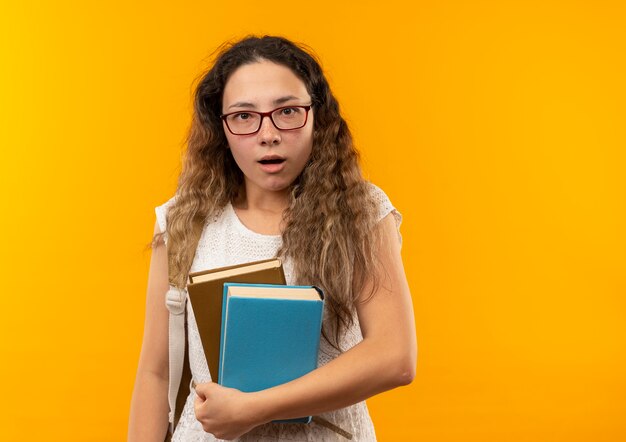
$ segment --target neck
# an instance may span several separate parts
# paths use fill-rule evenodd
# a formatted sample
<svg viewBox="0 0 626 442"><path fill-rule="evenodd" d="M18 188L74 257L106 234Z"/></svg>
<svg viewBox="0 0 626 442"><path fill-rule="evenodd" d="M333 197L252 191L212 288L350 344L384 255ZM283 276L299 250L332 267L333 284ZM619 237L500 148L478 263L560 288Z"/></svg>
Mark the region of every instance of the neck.
<svg viewBox="0 0 626 442"><path fill-rule="evenodd" d="M269 191L246 183L245 188L245 193L234 203L238 208L264 211L278 214L283 212L288 206L290 188L278 191Z"/></svg>

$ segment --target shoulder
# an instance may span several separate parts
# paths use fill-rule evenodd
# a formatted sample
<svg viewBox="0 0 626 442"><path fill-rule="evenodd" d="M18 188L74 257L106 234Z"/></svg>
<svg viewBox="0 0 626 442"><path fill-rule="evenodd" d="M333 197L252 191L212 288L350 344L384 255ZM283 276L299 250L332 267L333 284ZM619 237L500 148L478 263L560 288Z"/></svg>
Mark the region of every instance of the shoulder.
<svg viewBox="0 0 626 442"><path fill-rule="evenodd" d="M372 198L374 202L375 210L377 210L377 214L376 219L378 223L390 214L393 216L398 234L398 238L401 244L402 238L399 230L403 217L399 210L394 206L386 192L384 191L378 186L373 183L368 181L367 184Z"/></svg>
<svg viewBox="0 0 626 442"><path fill-rule="evenodd" d="M167 222L167 215L168 209L175 203L176 197L175 195L168 200L159 206L155 207L155 211L157 223L159 227L160 232L166 232Z"/></svg>

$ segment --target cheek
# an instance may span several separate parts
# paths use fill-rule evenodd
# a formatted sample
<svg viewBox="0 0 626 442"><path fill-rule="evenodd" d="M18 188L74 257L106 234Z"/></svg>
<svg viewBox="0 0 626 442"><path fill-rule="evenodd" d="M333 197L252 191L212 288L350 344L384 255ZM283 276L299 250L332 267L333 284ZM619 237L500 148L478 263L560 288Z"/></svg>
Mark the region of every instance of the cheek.
<svg viewBox="0 0 626 442"><path fill-rule="evenodd" d="M236 140L232 134L225 128L224 127L224 131L228 146L228 148L232 148L231 147L236 141Z"/></svg>
<svg viewBox="0 0 626 442"><path fill-rule="evenodd" d="M309 137L308 142L305 146L304 152L305 162L308 161L308 160L312 153L314 141L313 138L313 134L311 133Z"/></svg>
<svg viewBox="0 0 626 442"><path fill-rule="evenodd" d="M246 146L244 141L233 135L229 133L226 133L226 137L228 145L230 152L241 170L245 166L247 161L249 161L252 150L250 146Z"/></svg>
<svg viewBox="0 0 626 442"><path fill-rule="evenodd" d="M249 153L251 151L248 149L241 149L236 146L231 146L230 150L233 157L239 168L243 171L249 168L253 159Z"/></svg>
<svg viewBox="0 0 626 442"><path fill-rule="evenodd" d="M292 169L292 172L297 175L302 173L308 162L311 156L312 151L310 143L307 145L302 147L296 154L292 156L294 169Z"/></svg>

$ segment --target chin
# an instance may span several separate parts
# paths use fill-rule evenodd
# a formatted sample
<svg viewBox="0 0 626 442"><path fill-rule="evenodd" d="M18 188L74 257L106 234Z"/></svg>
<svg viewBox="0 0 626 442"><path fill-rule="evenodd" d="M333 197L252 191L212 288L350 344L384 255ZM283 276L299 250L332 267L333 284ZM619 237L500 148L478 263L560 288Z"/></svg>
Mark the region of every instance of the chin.
<svg viewBox="0 0 626 442"><path fill-rule="evenodd" d="M287 190L290 186L291 185L272 185L264 187L266 191L279 192Z"/></svg>
<svg viewBox="0 0 626 442"><path fill-rule="evenodd" d="M264 183L261 187L266 190L276 192L283 191L287 189L292 185L293 180L281 179L270 179Z"/></svg>

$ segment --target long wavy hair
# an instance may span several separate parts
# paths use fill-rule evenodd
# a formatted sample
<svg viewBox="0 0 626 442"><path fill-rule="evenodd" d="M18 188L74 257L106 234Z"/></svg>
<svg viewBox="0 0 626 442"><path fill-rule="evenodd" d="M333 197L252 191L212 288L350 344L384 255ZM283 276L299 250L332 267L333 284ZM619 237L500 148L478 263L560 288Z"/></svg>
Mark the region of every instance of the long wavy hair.
<svg viewBox="0 0 626 442"><path fill-rule="evenodd" d="M291 184L289 204L283 215L282 245L277 252L277 257L292 260L296 284L315 285L323 289L329 321L323 321L322 337L340 352L340 337L345 328L353 325L356 304L362 295L373 294L379 283L371 277L376 274L376 249L378 242L375 226L377 209L369 184L362 177L359 160L348 126L340 114L338 103L332 93L318 61L308 48L281 37L267 36L260 37L250 36L235 43L226 43L218 51L212 67L202 77L195 91L192 123L186 141L187 146L174 202L167 212L166 231L155 235L150 246L155 247L162 235L167 233L167 241L170 284L184 288L195 254L198 241L206 223L215 218L226 205L245 192L243 176L229 150L221 119L223 90L231 74L241 66L265 60L286 66L303 81L312 100L314 119L312 153L300 176Z"/></svg>

